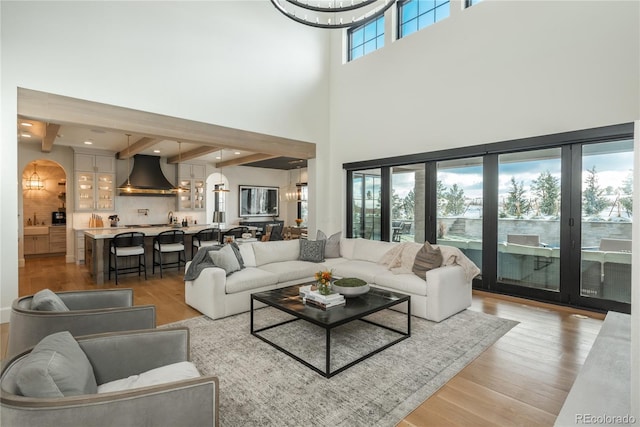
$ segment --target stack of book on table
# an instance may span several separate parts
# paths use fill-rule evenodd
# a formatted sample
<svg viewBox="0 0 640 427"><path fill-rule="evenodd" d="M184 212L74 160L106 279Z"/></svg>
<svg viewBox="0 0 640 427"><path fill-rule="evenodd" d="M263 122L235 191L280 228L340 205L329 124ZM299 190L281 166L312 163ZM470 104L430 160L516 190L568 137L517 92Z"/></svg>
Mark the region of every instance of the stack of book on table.
<svg viewBox="0 0 640 427"><path fill-rule="evenodd" d="M346 301L343 295L337 293L333 293L328 295L324 295L315 290L311 290L311 285L310 285L300 287L299 293L303 300L303 303L315 306L324 310L335 307L345 305Z"/></svg>

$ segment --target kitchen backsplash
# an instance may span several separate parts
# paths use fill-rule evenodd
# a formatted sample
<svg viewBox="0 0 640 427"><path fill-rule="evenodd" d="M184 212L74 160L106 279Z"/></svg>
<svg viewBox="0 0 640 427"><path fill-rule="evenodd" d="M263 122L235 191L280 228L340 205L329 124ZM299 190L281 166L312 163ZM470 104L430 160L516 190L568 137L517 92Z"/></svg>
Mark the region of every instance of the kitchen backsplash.
<svg viewBox="0 0 640 427"><path fill-rule="evenodd" d="M174 197L116 196L116 210L113 212L94 212L102 217L105 227L109 226L108 216L117 214L120 220L118 225L145 224L163 224L168 223L168 213L173 211L173 215L180 221L185 217L190 217L199 224L204 224L206 215L204 211L176 211L176 201ZM73 228L87 228L91 217L91 213L73 213ZM147 212L146 215L138 210Z"/></svg>

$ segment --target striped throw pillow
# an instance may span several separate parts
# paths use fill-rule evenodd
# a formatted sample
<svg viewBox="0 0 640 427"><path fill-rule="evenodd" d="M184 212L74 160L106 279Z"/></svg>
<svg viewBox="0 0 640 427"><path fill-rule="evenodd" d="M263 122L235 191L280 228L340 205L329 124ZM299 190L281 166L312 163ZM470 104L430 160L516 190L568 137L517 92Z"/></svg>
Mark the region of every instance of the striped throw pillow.
<svg viewBox="0 0 640 427"><path fill-rule="evenodd" d="M426 273L427 271L441 266L443 259L440 248L434 248L427 242L425 242L423 247L417 252L412 270L414 274L423 279L426 279Z"/></svg>

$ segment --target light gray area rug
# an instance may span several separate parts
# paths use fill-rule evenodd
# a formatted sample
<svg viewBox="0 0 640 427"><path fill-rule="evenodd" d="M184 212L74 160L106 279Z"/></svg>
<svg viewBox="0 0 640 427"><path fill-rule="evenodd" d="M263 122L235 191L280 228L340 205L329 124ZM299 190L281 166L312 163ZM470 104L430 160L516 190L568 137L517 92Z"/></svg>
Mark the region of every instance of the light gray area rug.
<svg viewBox="0 0 640 427"><path fill-rule="evenodd" d="M245 313L214 321L204 316L175 323L166 326L187 326L190 330L192 359L202 374L218 376L220 384L220 422L223 427L249 426L394 426L517 323L486 314L466 310L440 323L436 323L415 317L411 319L411 337L328 379L250 334L250 315ZM332 370L398 336L358 320L332 331ZM302 320L263 332L271 339L316 366L323 368L325 352L325 331ZM255 311L255 322L258 327L273 324L291 317L271 307ZM388 310L369 317L377 322L406 330L406 315Z"/></svg>

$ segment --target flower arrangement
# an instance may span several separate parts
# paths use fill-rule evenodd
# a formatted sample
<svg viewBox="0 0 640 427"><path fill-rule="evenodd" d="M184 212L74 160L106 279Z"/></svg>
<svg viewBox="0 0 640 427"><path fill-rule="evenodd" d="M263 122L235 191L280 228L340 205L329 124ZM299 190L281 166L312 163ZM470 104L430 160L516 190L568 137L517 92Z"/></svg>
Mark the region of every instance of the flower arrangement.
<svg viewBox="0 0 640 427"><path fill-rule="evenodd" d="M298 227L300 227L301 223L302 225L303 220L301 218L297 218L296 217L295 222Z"/></svg>
<svg viewBox="0 0 640 427"><path fill-rule="evenodd" d="M322 295L328 295L331 291L331 290L332 270L330 271L319 271L314 274L314 277L316 281L318 290Z"/></svg>

